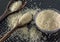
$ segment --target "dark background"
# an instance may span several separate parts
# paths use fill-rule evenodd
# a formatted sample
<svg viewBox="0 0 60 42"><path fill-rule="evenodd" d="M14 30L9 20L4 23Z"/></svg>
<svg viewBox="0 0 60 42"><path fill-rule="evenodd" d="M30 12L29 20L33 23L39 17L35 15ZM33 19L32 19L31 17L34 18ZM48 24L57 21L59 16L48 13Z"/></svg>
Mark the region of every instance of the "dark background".
<svg viewBox="0 0 60 42"><path fill-rule="evenodd" d="M50 9L48 8L52 9L56 9L60 11L60 0L27 0L27 4L26 4L25 8L32 8L37 7L41 9ZM60 31L57 32L52 34L49 34L43 33L43 36L46 36L47 38L48 39L43 42L60 42ZM10 0L0 0L0 17L2 15L5 10L7 5L9 1ZM0 23L0 36L4 34L5 34L5 31L6 33L8 26L7 28L6 19ZM9 40L12 42L16 42L16 40L12 41L12 39ZM56 35L54 34L59 33ZM10 41L5 41L8 42ZM42 37L42 39L43 39L43 38Z"/></svg>

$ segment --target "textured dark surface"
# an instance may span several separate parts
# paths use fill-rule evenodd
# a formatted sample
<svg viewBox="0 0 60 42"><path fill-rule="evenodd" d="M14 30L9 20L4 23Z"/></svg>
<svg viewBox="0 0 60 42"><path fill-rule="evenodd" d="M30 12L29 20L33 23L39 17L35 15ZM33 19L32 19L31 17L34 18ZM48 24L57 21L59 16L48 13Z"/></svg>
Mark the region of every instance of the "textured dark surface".
<svg viewBox="0 0 60 42"><path fill-rule="evenodd" d="M31 8L37 7L41 9L46 9L50 8L59 10L60 12L60 0L27 0L27 4L26 7ZM43 37L42 39L43 41L41 42L60 42L60 31L56 32L58 33L49 34L45 33L42 34L43 36L44 37L46 36L47 40L46 39L45 41ZM8 29L6 21L6 19L0 23L0 34L1 36L0 37L7 32L5 31L9 31L6 29ZM0 14L1 16L4 11L9 0L0 0ZM5 41L8 42L17 42L17 39L14 38L17 37L18 37L19 41L18 42L29 42L25 40L24 41L20 40L21 39L17 36L12 37L12 35L9 40Z"/></svg>

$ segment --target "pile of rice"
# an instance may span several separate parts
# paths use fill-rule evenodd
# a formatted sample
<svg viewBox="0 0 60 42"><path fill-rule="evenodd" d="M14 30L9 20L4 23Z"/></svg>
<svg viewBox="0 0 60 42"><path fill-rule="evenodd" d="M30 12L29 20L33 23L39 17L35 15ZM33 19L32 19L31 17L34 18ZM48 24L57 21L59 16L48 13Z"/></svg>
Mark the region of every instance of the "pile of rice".
<svg viewBox="0 0 60 42"><path fill-rule="evenodd" d="M25 26L21 28L20 28L14 32L11 36L13 37L17 35L18 36L19 36L21 42L22 39L22 41L26 40L26 42L35 42L39 40L40 41L42 34L41 32L36 29L36 26L35 28L33 24L31 28L30 26L31 29L29 29L27 25ZM17 23L16 23L19 18L21 18L21 17L23 14L24 13L28 12L32 13L33 17L37 11L38 10L28 9L23 12L23 13L21 12L16 13L9 16L8 17L7 19L8 27L11 29L16 26ZM17 38L17 37L16 36L16 38ZM11 38L10 37L10 39L11 39Z"/></svg>

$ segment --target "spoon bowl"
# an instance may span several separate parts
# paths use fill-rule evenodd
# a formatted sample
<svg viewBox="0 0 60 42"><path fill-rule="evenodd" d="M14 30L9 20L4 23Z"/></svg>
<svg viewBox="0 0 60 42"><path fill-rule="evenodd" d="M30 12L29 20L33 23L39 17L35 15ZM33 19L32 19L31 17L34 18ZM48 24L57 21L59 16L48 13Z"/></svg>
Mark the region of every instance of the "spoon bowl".
<svg viewBox="0 0 60 42"><path fill-rule="evenodd" d="M4 21L4 18L11 14L19 11L24 8L24 7L26 4L26 0L22 0L22 6L21 4L20 8L15 11L11 12L9 9L11 4L17 1L20 1L18 0L10 0L7 6L5 11L4 12L0 17L0 23L3 19Z"/></svg>

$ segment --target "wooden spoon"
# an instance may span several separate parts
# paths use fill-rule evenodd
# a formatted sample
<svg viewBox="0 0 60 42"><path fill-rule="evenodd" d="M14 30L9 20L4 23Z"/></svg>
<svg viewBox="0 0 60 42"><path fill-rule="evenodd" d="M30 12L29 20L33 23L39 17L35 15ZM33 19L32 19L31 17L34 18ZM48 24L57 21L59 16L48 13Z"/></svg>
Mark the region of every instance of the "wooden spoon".
<svg viewBox="0 0 60 42"><path fill-rule="evenodd" d="M4 42L14 31L18 29L18 27L21 27L25 24L29 23L32 19L32 15L27 13L25 14L21 17L17 23L17 25L10 31L5 34L0 40L0 42Z"/></svg>
<svg viewBox="0 0 60 42"><path fill-rule="evenodd" d="M11 14L16 12L22 9L22 7L23 9L27 2L25 1L27 0L22 0L22 4L19 9L18 9L15 11L11 12L11 10L9 10L10 6L15 2L20 0L10 0L7 6L5 11L1 17L0 15L0 22L6 17Z"/></svg>

